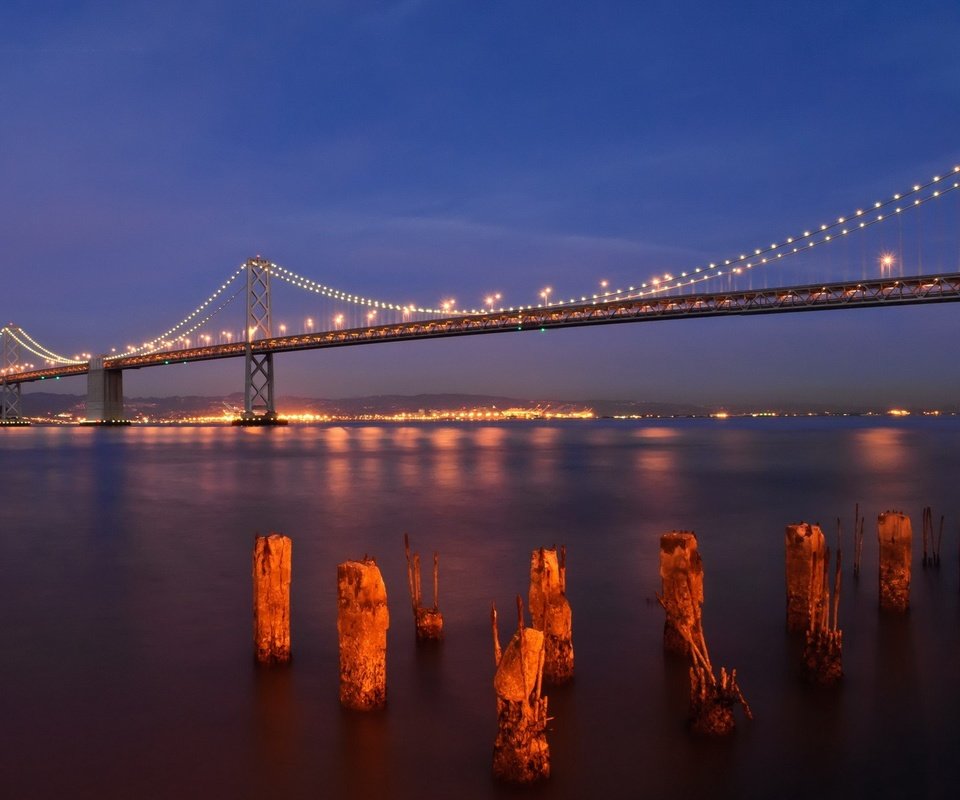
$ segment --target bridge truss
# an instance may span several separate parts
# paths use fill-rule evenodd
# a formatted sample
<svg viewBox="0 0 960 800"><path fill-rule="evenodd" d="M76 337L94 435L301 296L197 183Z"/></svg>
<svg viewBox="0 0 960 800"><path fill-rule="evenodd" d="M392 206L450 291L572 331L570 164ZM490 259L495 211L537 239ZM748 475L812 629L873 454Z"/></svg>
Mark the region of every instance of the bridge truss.
<svg viewBox="0 0 960 800"><path fill-rule="evenodd" d="M960 301L960 272L935 275L809 285L782 288L667 296L553 305L510 311L456 315L446 318L276 337L270 336L255 340L117 357L111 361L111 368L119 370L238 357L263 357L282 352L445 337L690 318L732 316L904 306ZM88 373L87 363L24 371L7 377L10 383L22 383Z"/></svg>

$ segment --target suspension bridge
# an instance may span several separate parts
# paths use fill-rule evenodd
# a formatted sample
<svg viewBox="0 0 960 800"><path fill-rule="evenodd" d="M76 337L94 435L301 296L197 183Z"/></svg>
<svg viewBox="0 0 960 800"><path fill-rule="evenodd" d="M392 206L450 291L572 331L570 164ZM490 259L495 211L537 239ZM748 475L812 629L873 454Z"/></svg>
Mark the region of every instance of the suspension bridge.
<svg viewBox="0 0 960 800"><path fill-rule="evenodd" d="M483 308L457 308L451 299L435 307L377 299L336 289L258 256L245 262L188 315L160 335L117 353L68 357L51 350L13 322L2 327L2 361L0 365L0 425L23 424L22 385L84 374L87 378L86 422L93 424L124 424L122 373L126 370L238 357L245 360L244 410L237 424L270 424L279 422L274 400L274 355L283 352L435 338L680 319L927 305L960 300L960 246L960 203L956 221L922 227L918 219L910 248L916 247L916 275L904 274L904 218L952 193L960 201L960 165L943 174L799 233L733 256L677 272L665 272L623 289L551 300L551 288L541 290L539 304L497 308L498 295L488 296ZM824 264L823 252L853 238L892 228L897 244L870 261L881 275L868 275L864 256L860 275L824 278L794 285L737 288L751 274L771 271L786 263ZM285 326L273 324L273 286L278 280L329 304L317 325L311 317L300 333L286 335ZM246 300L245 327L236 336L224 330L215 338L203 331L241 295ZM951 269L928 272L922 264L923 248L940 254L938 263ZM832 265L835 272L849 272L856 259L847 254ZM724 291L702 291L704 283L725 278L729 285Z"/></svg>

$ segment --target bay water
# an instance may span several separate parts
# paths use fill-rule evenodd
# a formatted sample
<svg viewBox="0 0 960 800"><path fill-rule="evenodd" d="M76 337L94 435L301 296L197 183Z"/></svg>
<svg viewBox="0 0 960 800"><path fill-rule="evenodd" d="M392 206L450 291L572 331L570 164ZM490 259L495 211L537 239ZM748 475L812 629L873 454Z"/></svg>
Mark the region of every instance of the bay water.
<svg viewBox="0 0 960 800"><path fill-rule="evenodd" d="M221 798L956 797L960 708L960 604L958 600L958 524L960 520L960 418L808 418L299 426L271 429L161 426L109 429L44 426L0 430L0 639L0 796L12 798ZM568 547L568 596L573 610L576 677L570 685L548 690L553 774L547 783L526 790L502 786L490 776L496 727L489 605L497 602L504 642L515 627L515 598L528 592L530 550L556 544ZM657 605L659 536L673 529L695 530L705 569L704 627L714 665L733 667L756 717L722 740L701 739L687 730L687 664L662 651L663 610ZM800 641L785 632L784 526L799 521L820 522L832 547L841 517L845 566L840 618L844 634L844 680L832 690L807 686L799 676ZM335 565L367 554L377 558L389 592L388 705L383 713L361 714L339 708ZM253 535L272 530L293 537L292 663L268 670L252 663L251 558ZM914 522L914 570L910 612L903 616L878 613L876 514L887 509L903 509ZM417 646L406 587L403 532L426 558L440 553L440 603L447 637L440 646ZM946 521L940 569L920 566L920 517L927 504ZM862 575L852 578L852 516L857 502L867 518Z"/></svg>

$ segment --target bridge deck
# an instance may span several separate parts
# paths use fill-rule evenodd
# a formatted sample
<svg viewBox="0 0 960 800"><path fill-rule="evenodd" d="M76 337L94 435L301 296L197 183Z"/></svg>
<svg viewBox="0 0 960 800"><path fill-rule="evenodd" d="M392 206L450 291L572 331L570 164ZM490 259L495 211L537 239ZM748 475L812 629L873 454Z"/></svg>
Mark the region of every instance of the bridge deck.
<svg viewBox="0 0 960 800"><path fill-rule="evenodd" d="M561 304L517 310L295 335L257 340L250 345L254 353L292 351L431 338L685 318L898 306L960 301L960 272L934 275L743 291L633 298L572 304ZM111 358L106 362L111 369L130 369L244 356L247 344L243 342ZM80 364L22 372L7 377L8 383L23 383L88 373L89 364Z"/></svg>

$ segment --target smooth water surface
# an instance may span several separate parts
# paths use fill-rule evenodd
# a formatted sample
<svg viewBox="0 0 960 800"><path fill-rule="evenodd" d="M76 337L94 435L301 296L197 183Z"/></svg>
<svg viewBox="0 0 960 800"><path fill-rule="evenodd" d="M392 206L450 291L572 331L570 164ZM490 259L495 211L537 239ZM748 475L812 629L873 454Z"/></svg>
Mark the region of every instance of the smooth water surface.
<svg viewBox="0 0 960 800"><path fill-rule="evenodd" d="M957 528L960 517L960 420L805 419L291 427L280 429L137 427L114 429L41 427L0 430L0 531L3 601L0 668L0 796L14 798L141 798L834 797L955 797L960 687ZM488 607L497 601L504 641L511 632L515 594L526 594L531 549L566 543L577 675L572 685L550 691L552 778L542 786L519 791L497 785L489 775L496 722ZM661 652L663 613L657 604L659 535L674 528L696 531L705 568L705 631L715 665L735 666L756 718L722 741L698 739L686 730L686 666ZM847 551L842 603L845 679L835 690L809 689L798 677L799 644L784 632L783 530L787 522L820 521L832 544L838 515L844 519ZM365 715L339 709L335 582L337 562L375 555L390 596L387 711ZM252 662L250 561L253 535L273 530L293 537L293 661L287 668L259 669ZM878 614L875 514L901 508L914 519L914 575L910 614L901 618ZM446 640L440 647L416 647L407 593L402 532L424 555L439 550ZM920 511L925 504L948 517L940 571L920 568ZM868 516L863 576L852 580L850 542L855 501Z"/></svg>

